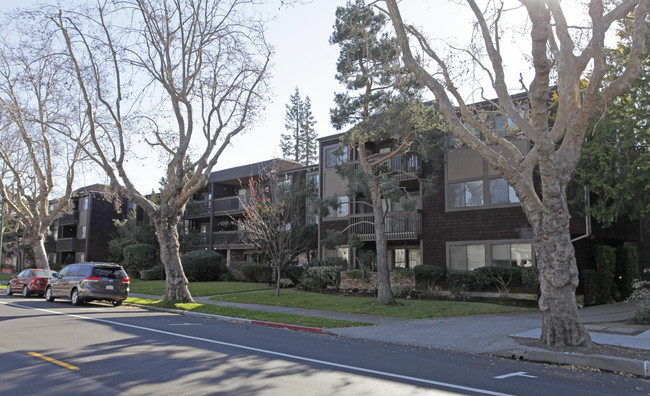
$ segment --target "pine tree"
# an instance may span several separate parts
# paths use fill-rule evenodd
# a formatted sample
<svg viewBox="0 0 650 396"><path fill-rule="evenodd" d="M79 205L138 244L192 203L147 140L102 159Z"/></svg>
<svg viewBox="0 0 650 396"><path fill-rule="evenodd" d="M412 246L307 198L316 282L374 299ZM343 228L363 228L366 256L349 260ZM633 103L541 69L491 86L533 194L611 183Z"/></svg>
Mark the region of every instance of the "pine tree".
<svg viewBox="0 0 650 396"><path fill-rule="evenodd" d="M318 151L317 138L318 136L314 128L316 122L311 110L311 102L308 95L303 102L302 127L301 141L302 151L300 159L300 162L307 166L318 162Z"/></svg>
<svg viewBox="0 0 650 396"><path fill-rule="evenodd" d="M360 193L368 200L374 216L375 242L377 261L378 280L377 305L396 304L390 288L387 241L385 233L385 221L388 216L386 200L399 201L407 198L396 179L387 175L395 171L389 169L388 162L394 157L405 153L413 148L416 135L426 134L440 124L434 109L421 103L419 95L419 87L401 63L396 39L385 32L388 21L383 14L375 13L373 7L365 5L364 0L357 0L337 9L334 30L329 42L340 46L336 78L346 88L345 92L337 93L335 97L336 108L331 110L331 123L336 129L352 126L341 139L341 145L358 148L359 164L357 170L349 165L339 166L339 173L348 180L348 194L353 196ZM386 153L372 153L372 143L394 142L394 149ZM407 206L413 206L413 202L403 202Z"/></svg>
<svg viewBox="0 0 650 396"><path fill-rule="evenodd" d="M296 86L294 94L290 96L290 104L286 104L285 127L289 133L280 135L282 139L280 145L285 159L290 159L299 162L301 150L300 145L302 136L301 135L303 124L303 103L298 89Z"/></svg>
<svg viewBox="0 0 650 396"><path fill-rule="evenodd" d="M317 144L317 134L314 128L316 122L311 110L311 103L308 96L302 101L299 90L296 86L294 94L290 96L290 104L286 104L285 127L289 133L280 135L282 139L280 145L284 158L299 162L304 165L308 165L316 163L318 159Z"/></svg>

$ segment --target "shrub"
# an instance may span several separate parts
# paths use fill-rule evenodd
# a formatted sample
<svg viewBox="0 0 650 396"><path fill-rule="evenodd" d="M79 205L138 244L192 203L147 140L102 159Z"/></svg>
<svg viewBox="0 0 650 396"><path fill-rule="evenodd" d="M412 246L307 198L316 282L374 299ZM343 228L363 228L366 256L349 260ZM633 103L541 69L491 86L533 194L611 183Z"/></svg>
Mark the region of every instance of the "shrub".
<svg viewBox="0 0 650 396"><path fill-rule="evenodd" d="M140 272L140 278L143 280L163 280L164 278L164 272L161 264L158 264L158 265Z"/></svg>
<svg viewBox="0 0 650 396"><path fill-rule="evenodd" d="M294 282L290 279L285 278L281 278L280 281L280 287L285 288L293 287L294 286Z"/></svg>
<svg viewBox="0 0 650 396"><path fill-rule="evenodd" d="M532 266L530 267L526 267L522 268L521 274L521 278L523 286L528 289L534 291L538 299L541 293L540 289L539 270L536 266Z"/></svg>
<svg viewBox="0 0 650 396"><path fill-rule="evenodd" d="M618 276L616 280L620 297L622 299L629 297L633 292L633 288L632 286L633 280L638 278L638 254L635 246L625 245L617 249L616 266L616 273Z"/></svg>
<svg viewBox="0 0 650 396"><path fill-rule="evenodd" d="M355 279L359 280L363 278L363 271L361 270L347 270L346 273L349 279Z"/></svg>
<svg viewBox="0 0 650 396"><path fill-rule="evenodd" d="M223 262L223 256L213 251L201 250L197 250L186 253L181 256L181 259L185 274L189 281L193 282L212 281L220 280L223 275L227 272L226 266Z"/></svg>
<svg viewBox="0 0 650 396"><path fill-rule="evenodd" d="M639 302L639 309L635 315L631 320L632 322L640 324L650 324L650 281L635 279L632 285L633 291L628 300Z"/></svg>
<svg viewBox="0 0 650 396"><path fill-rule="evenodd" d="M445 280L447 273L446 268L441 267L432 265L422 265L414 267L414 270L416 282L424 285L425 290L427 293L431 293L435 291L436 284Z"/></svg>
<svg viewBox="0 0 650 396"><path fill-rule="evenodd" d="M244 279L251 282L266 283L271 283L272 279L272 267L268 265L262 264L247 264L242 267L242 272Z"/></svg>
<svg viewBox="0 0 650 396"><path fill-rule="evenodd" d="M392 272L394 275L396 279L408 278L413 277L415 273L414 270L407 268L394 268Z"/></svg>
<svg viewBox="0 0 650 396"><path fill-rule="evenodd" d="M597 303L598 289L598 271L591 269L586 269L581 272L581 282L583 290L584 298L584 305L587 306L594 305Z"/></svg>
<svg viewBox="0 0 650 396"><path fill-rule="evenodd" d="M604 246L596 246L596 262L598 270L598 292L596 302L598 304L605 304L610 302L614 296L614 291L616 290L615 283L616 253L616 249L610 246L602 245Z"/></svg>
<svg viewBox="0 0 650 396"><path fill-rule="evenodd" d="M476 285L476 280L472 272L454 271L450 271L447 275L447 284L451 291L453 299L454 298L462 299L464 301L466 298L466 292L470 290L475 289Z"/></svg>
<svg viewBox="0 0 650 396"><path fill-rule="evenodd" d="M320 266L318 267L312 267L307 270L307 274L315 281L317 288L321 290L328 285L332 285L338 289L340 274L342 267L338 266Z"/></svg>
<svg viewBox="0 0 650 396"><path fill-rule="evenodd" d="M396 285L391 287L391 291L394 298L407 298L409 295L409 289L401 285Z"/></svg>
<svg viewBox="0 0 650 396"><path fill-rule="evenodd" d="M511 285L514 284L521 283L521 268L517 267L484 266L477 268L473 271L476 283L479 288L496 287L501 295L507 296L509 294Z"/></svg>
<svg viewBox="0 0 650 396"><path fill-rule="evenodd" d="M155 266L159 256L158 252L155 246L148 244L134 244L128 246L123 249L123 256L125 259L125 268L128 274L132 277L138 278L141 277L141 272Z"/></svg>
<svg viewBox="0 0 650 396"><path fill-rule="evenodd" d="M281 269L281 276L289 279L295 284L299 284L304 278L306 274L306 268L298 265L292 264L293 265L288 265Z"/></svg>

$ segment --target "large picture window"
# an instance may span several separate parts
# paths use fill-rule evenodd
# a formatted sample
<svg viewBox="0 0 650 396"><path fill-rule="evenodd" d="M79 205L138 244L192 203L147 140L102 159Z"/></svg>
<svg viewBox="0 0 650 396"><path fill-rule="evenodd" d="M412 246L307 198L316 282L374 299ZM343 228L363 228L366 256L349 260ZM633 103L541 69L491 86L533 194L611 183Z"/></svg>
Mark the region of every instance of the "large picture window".
<svg viewBox="0 0 650 396"><path fill-rule="evenodd" d="M446 155L447 160L445 173L446 195L446 209L452 211L456 210L520 205L520 202L514 190L498 171L489 167L479 154L467 148L462 148L449 151ZM525 140L517 140L512 143L523 153L529 152L529 143Z"/></svg>
<svg viewBox="0 0 650 396"><path fill-rule="evenodd" d="M447 266L449 270L460 271L470 271L486 265L508 267L527 267L535 265L533 252L531 243L527 241L483 241L481 242L454 242L448 243L447 254Z"/></svg>

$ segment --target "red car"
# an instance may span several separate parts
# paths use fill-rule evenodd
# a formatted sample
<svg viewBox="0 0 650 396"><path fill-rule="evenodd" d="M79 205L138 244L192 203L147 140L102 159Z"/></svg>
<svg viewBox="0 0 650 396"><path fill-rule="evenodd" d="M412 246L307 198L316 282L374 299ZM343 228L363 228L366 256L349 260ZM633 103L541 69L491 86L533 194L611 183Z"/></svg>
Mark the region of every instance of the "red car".
<svg viewBox="0 0 650 396"><path fill-rule="evenodd" d="M48 281L56 271L50 270L33 269L27 269L21 272L12 279L9 282L6 289L6 294L11 295L14 293L22 293L22 297L28 297L29 295L36 294L40 296L44 295Z"/></svg>

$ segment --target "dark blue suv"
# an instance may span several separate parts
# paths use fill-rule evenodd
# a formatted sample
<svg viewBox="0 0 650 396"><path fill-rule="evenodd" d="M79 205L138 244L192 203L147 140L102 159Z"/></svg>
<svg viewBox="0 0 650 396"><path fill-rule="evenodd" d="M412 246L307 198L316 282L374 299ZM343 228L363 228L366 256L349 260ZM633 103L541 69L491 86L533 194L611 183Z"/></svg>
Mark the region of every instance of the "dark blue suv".
<svg viewBox="0 0 650 396"><path fill-rule="evenodd" d="M79 305L86 301L99 300L109 301L115 306L119 306L128 296L130 280L123 268L119 264L88 262L68 265L59 272L52 275L48 282L45 292L46 301L53 301L57 298L65 298L70 299L73 305Z"/></svg>

